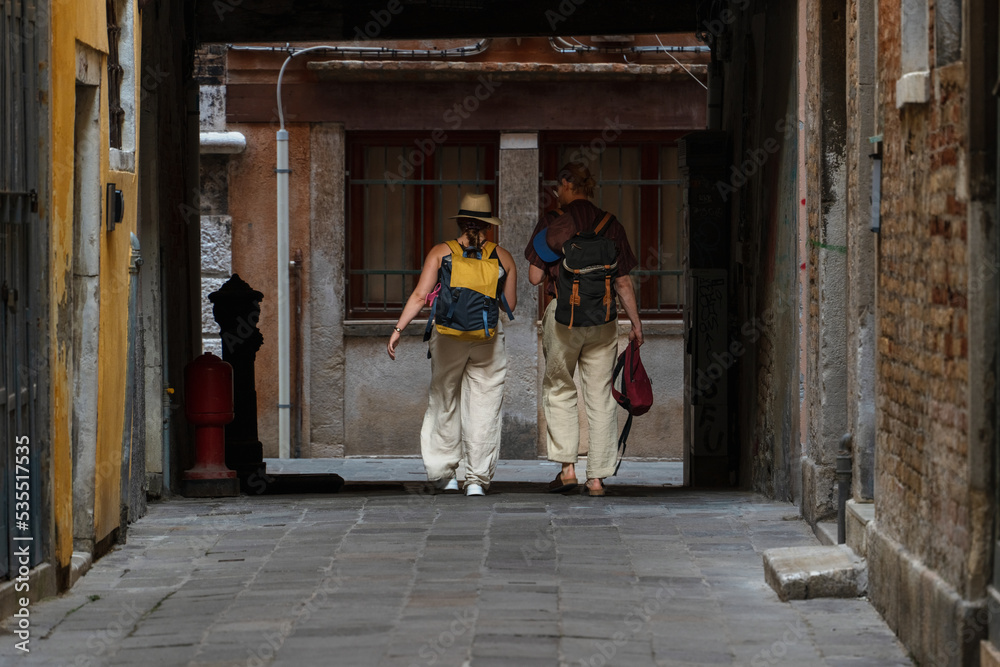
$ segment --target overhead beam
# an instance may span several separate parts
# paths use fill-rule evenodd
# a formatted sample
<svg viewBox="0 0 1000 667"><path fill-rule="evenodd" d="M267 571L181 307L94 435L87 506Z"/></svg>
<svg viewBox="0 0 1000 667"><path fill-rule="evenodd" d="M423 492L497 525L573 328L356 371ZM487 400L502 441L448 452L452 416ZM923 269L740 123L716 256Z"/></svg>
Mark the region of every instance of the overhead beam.
<svg viewBox="0 0 1000 667"><path fill-rule="evenodd" d="M632 0L626 3L615 0L562 0L558 2L538 2L534 0L190 0L196 3L197 42L247 43L252 42L302 42L380 39L472 38L493 37L670 33L692 33L698 28L696 0Z"/></svg>

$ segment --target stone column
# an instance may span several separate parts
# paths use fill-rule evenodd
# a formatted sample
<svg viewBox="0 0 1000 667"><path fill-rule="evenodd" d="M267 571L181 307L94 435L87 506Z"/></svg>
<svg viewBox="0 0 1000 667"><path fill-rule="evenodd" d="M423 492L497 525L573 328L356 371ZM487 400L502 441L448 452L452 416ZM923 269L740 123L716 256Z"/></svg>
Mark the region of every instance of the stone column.
<svg viewBox="0 0 1000 667"><path fill-rule="evenodd" d="M516 320L504 325L508 362L508 372L505 388L503 425L500 457L507 459L535 459L538 454L538 399L537 390L539 366L538 339L538 288L528 283L528 266L523 257L523 251L537 222L539 211L538 191L539 155L537 133L510 133L501 135L498 210L504 224L499 231L499 243L513 255L518 271L518 303L515 313Z"/></svg>
<svg viewBox="0 0 1000 667"><path fill-rule="evenodd" d="M847 16L857 17L849 24L851 51L848 55L847 105L850 121L847 142L848 187L847 196L847 267L850 278L847 282L847 396L847 423L853 438L853 496L855 500L871 500L874 495L874 460L876 435L875 392L876 365L875 272L875 234L871 230L872 154L876 147L869 140L875 133L875 91L876 21L874 4L851 0Z"/></svg>
<svg viewBox="0 0 1000 667"><path fill-rule="evenodd" d="M303 316L304 409L303 457L344 457L345 433L344 424L345 358L343 322L345 309L345 130L341 123L318 123L311 126L310 141L310 246L306 269L309 273L308 311Z"/></svg>
<svg viewBox="0 0 1000 667"><path fill-rule="evenodd" d="M809 243L807 263L810 273L806 399L809 419L807 440L803 448L803 515L811 523L834 516L836 509L834 464L841 438L847 430L846 281L847 256L846 239L846 49L845 0L814 0L809 7L808 31L813 45L808 57L807 69L818 94L808 100L807 128L815 128L807 138Z"/></svg>

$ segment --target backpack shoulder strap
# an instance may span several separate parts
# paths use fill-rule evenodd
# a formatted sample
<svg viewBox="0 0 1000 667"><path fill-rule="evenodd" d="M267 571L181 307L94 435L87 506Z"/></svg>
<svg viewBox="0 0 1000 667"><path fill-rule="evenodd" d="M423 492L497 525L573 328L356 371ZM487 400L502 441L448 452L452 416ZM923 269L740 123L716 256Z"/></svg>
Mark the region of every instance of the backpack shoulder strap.
<svg viewBox="0 0 1000 667"><path fill-rule="evenodd" d="M606 212L594 229L594 234L601 234L605 229L607 225L610 220L611 216L610 212Z"/></svg>
<svg viewBox="0 0 1000 667"><path fill-rule="evenodd" d="M461 246L457 241L453 240L448 240L446 243L451 251L452 255L460 258L463 254L463 250Z"/></svg>
<svg viewBox="0 0 1000 667"><path fill-rule="evenodd" d="M484 241L482 248L482 257L484 258L493 257L496 252L497 244L493 242L489 241Z"/></svg>

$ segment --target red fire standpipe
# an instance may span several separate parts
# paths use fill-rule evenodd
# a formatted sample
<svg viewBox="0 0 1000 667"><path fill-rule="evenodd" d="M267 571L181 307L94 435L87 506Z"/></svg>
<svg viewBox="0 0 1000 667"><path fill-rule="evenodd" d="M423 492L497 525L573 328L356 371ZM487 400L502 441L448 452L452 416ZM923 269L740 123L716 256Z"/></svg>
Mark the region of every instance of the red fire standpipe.
<svg viewBox="0 0 1000 667"><path fill-rule="evenodd" d="M195 466L183 473L183 480L223 480L236 478L236 472L227 468L225 462L225 443L224 426L234 420L233 403L233 373L231 365L213 354L207 353L197 358L185 367L185 410L187 418L196 428L195 440L196 460Z"/></svg>

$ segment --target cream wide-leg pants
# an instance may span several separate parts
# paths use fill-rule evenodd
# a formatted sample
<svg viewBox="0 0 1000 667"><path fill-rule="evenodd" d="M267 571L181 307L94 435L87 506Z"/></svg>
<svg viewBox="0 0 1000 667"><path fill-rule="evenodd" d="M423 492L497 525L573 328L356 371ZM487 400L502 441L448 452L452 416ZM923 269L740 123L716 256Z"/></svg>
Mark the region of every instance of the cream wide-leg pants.
<svg viewBox="0 0 1000 667"><path fill-rule="evenodd" d="M579 422L577 390L573 373L579 367L584 403L589 429L586 478L604 478L614 474L617 452L617 404L612 395L612 375L617 356L617 321L597 326L570 328L555 321L556 302L553 298L543 314L542 337L545 368L543 383L543 409L547 424L547 453L549 460L564 463L574 463L578 460L579 440Z"/></svg>
<svg viewBox="0 0 1000 667"><path fill-rule="evenodd" d="M497 334L489 341L461 341L434 331L429 342L432 374L428 405L421 431L421 452L428 478L431 482L442 482L454 478L464 450L466 463L466 484L477 484L488 488L495 472L500 447L502 406L507 364L504 334L498 322Z"/></svg>

